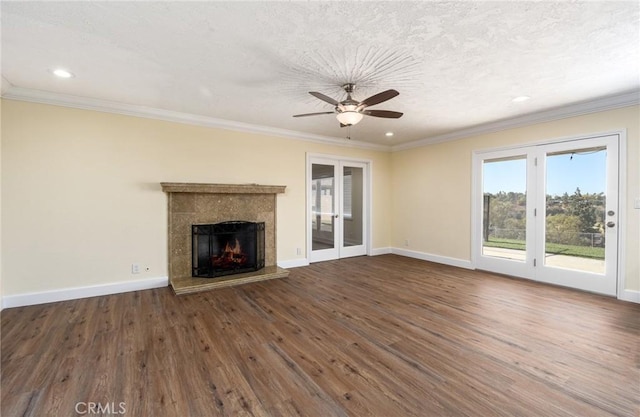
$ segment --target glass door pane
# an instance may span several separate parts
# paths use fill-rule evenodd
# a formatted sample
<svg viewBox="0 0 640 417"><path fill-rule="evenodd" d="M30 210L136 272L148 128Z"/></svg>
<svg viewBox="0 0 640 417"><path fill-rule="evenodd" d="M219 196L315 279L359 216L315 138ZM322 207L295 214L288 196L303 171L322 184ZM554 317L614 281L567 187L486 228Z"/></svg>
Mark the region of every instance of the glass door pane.
<svg viewBox="0 0 640 417"><path fill-rule="evenodd" d="M311 189L311 212L312 250L316 250L331 249L335 247L335 217L336 212L335 207L335 180L334 165L326 165L313 163L311 171L312 178Z"/></svg>
<svg viewBox="0 0 640 417"><path fill-rule="evenodd" d="M601 274L605 274L605 252L607 161L607 150L605 145L599 147L558 151L546 153L546 163L545 194L546 198L545 213L545 244L544 265L553 267Z"/></svg>
<svg viewBox="0 0 640 417"><path fill-rule="evenodd" d="M363 244L363 229L364 225L363 210L363 168L347 166L343 166L343 247L359 246Z"/></svg>
<svg viewBox="0 0 640 417"><path fill-rule="evenodd" d="M482 218L482 255L492 257L522 262L526 261L527 200L526 196L527 174L527 155L521 155L504 158L484 160L482 168L483 189Z"/></svg>

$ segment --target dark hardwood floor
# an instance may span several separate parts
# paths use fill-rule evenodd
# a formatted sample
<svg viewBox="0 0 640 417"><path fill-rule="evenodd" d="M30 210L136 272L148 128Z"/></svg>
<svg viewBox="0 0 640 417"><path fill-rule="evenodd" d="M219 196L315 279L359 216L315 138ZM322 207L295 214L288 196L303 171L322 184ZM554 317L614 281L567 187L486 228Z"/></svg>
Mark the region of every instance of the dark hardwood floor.
<svg viewBox="0 0 640 417"><path fill-rule="evenodd" d="M640 409L640 305L586 293L389 255L326 262L292 270L289 278L177 297L167 288L4 310L1 319L1 416L63 416L88 415L163 416L378 416L382 417L439 416L637 416Z"/></svg>

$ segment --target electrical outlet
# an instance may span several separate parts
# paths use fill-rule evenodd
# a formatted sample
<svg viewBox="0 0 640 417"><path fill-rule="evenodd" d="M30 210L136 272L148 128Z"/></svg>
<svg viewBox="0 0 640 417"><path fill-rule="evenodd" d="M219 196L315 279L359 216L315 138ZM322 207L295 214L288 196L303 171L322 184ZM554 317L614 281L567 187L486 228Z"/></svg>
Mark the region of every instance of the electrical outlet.
<svg viewBox="0 0 640 417"><path fill-rule="evenodd" d="M405 242L404 244L407 248L409 245L409 240L407 239L405 239Z"/></svg>
<svg viewBox="0 0 640 417"><path fill-rule="evenodd" d="M296 255L302 255L302 251L301 248L298 247L296 250Z"/></svg>
<svg viewBox="0 0 640 417"><path fill-rule="evenodd" d="M634 209L640 209L640 198L636 198L634 201Z"/></svg>
<svg viewBox="0 0 640 417"><path fill-rule="evenodd" d="M140 272L140 264L138 263L133 263L131 266L131 273L134 274L139 274Z"/></svg>

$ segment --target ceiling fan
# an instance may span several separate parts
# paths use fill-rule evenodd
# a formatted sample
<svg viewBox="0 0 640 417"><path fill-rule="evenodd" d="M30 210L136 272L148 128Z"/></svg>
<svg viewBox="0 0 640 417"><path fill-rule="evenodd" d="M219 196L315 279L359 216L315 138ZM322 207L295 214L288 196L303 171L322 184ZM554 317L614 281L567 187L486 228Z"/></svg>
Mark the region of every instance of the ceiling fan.
<svg viewBox="0 0 640 417"><path fill-rule="evenodd" d="M404 113L385 110L368 110L365 108L384 102L400 94L397 90L390 89L374 95L360 102L354 100L351 96L355 88L355 84L348 83L342 86L347 94L346 99L340 102L330 97L318 92L308 92L313 96L334 106L334 111L310 113L294 115L293 117L303 117L327 114L335 114L342 127L354 125L361 121L364 115L385 118L400 118Z"/></svg>

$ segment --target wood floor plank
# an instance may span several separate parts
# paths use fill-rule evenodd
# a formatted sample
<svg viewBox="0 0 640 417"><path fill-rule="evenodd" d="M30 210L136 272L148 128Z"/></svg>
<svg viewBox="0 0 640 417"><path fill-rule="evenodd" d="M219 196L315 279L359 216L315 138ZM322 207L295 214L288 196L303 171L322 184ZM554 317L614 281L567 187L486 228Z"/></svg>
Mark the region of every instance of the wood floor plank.
<svg viewBox="0 0 640 417"><path fill-rule="evenodd" d="M290 277L176 297L169 288L143 291L4 310L1 315L1 416L77 415L73 408L81 401L116 407L122 402L129 416L359 417L488 416L586 416L640 416L640 306L598 295L391 255L324 262L290 270Z"/></svg>

